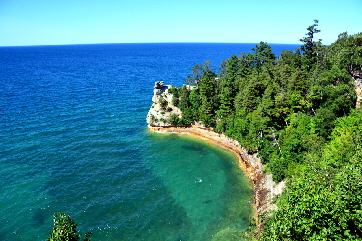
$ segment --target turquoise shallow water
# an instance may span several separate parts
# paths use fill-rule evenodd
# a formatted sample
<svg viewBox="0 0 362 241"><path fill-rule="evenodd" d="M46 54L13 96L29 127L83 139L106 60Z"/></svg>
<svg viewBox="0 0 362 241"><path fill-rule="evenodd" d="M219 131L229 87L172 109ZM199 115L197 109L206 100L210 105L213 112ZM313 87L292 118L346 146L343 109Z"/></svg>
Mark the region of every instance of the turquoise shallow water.
<svg viewBox="0 0 362 241"><path fill-rule="evenodd" d="M174 201L184 212L181 216L184 221L181 223L188 223L187 232L184 236L180 236L180 240L209 240L218 233L229 229L243 231L248 225L252 199L251 200L252 191L249 182L236 163L237 159L232 153L222 150L214 146L186 135L168 134L160 134L154 133L151 138L153 139L152 144L155 148L151 148L153 154L149 155L153 157L151 165L154 174L160 178L169 191L171 197ZM160 149L156 147L165 147ZM172 149L172 153L168 152Z"/></svg>
<svg viewBox="0 0 362 241"><path fill-rule="evenodd" d="M160 80L180 86L193 65L201 63L205 60L211 60L216 66L224 59L235 53L246 51L255 44L116 44L108 45L42 46L26 47L0 47L0 54L0 167L0 240L43 240L49 235L52 225L52 213L63 212L71 216L79 225L80 231L93 231L93 240L211 240L215 237L228 237L237 230L245 230L250 216L252 192L243 174L235 163L235 156L207 143L183 135L148 133L145 119L152 100L154 82ZM297 47L286 45L289 49Z"/></svg>

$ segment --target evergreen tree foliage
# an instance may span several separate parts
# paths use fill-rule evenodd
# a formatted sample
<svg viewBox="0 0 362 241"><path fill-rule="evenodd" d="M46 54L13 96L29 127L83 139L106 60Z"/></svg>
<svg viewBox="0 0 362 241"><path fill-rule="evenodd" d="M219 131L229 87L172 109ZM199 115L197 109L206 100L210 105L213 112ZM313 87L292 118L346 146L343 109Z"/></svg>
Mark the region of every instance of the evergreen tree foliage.
<svg viewBox="0 0 362 241"><path fill-rule="evenodd" d="M325 145L322 156L314 155L315 160L307 166L300 172L292 176L287 190L278 204L278 209L267 222L265 229L262 235L262 240L362 240L362 162L362 150L361 146L362 134L362 112L353 110L349 116L339 118L336 123L336 126L330 137L332 140Z"/></svg>
<svg viewBox="0 0 362 241"><path fill-rule="evenodd" d="M317 61L318 53L318 49L321 45L321 39L317 40L319 41L314 41L315 34L320 32L321 31L316 28L318 25L318 20L314 20L315 23L307 28L308 32L306 35L308 37L305 37L299 40L304 44L300 47L304 54L302 60L304 65L302 66L308 71L310 71L314 66Z"/></svg>
<svg viewBox="0 0 362 241"><path fill-rule="evenodd" d="M268 219L261 240L362 240L362 182L361 171L362 161L362 110L354 110L356 101L354 77L362 72L362 34L349 35L345 32L339 35L337 41L329 46L322 45L321 40L316 40L315 35L320 32L317 19L313 24L307 28L306 36L299 40L303 43L300 48L293 51L283 51L278 58L273 54L272 49L267 43L261 42L254 47L250 53L242 53L238 56L234 55L222 62L218 76L211 68L209 62L194 67L188 81L193 87L184 86L174 91L175 101L182 111L182 118L173 117L172 122L181 125L188 125L197 121L238 141L250 153L256 152L266 166L266 170L272 173L275 181L285 180L289 182L287 189L278 202L278 210Z"/></svg>
<svg viewBox="0 0 362 241"><path fill-rule="evenodd" d="M348 35L346 31L338 36L337 40L330 48L328 55L332 62L342 69L346 69L348 73L352 75L356 72L362 72L362 33L357 34L353 35Z"/></svg>
<svg viewBox="0 0 362 241"><path fill-rule="evenodd" d="M238 72L239 64L239 60L237 56L233 55L230 59L226 61L225 66L225 71L223 76L219 80L218 87L220 88L220 92L219 96L220 100L220 107L218 113L218 118L222 119L229 116L234 110L234 100L236 95L238 91L238 81L239 77Z"/></svg>
<svg viewBox="0 0 362 241"><path fill-rule="evenodd" d="M215 109L217 108L218 102L216 92L216 74L212 72L206 72L202 78L201 82L199 84L200 98L201 102L200 111L200 119L205 125L213 127L215 124L215 113L216 113Z"/></svg>
<svg viewBox="0 0 362 241"><path fill-rule="evenodd" d="M49 241L78 241L80 240L87 241L91 240L88 238L90 237L92 233L90 232L86 233L84 238L82 238L82 234L78 234L77 227L78 226L70 217L63 213L53 214L54 226L52 229L52 233L50 235L46 240Z"/></svg>
<svg viewBox="0 0 362 241"><path fill-rule="evenodd" d="M255 51L254 56L255 60L254 60L256 69L257 68L260 69L264 64L271 63L275 60L276 57L274 53L272 53L272 49L268 44L264 42L260 42L259 46L258 43L255 48L253 48L251 49Z"/></svg>

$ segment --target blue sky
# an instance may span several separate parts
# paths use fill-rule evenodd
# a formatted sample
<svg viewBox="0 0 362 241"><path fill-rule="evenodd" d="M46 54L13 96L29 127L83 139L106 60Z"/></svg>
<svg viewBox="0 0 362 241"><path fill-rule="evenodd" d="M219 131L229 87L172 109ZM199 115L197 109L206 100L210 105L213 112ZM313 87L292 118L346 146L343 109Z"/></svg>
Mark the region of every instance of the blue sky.
<svg viewBox="0 0 362 241"><path fill-rule="evenodd" d="M299 39L303 37L308 26L312 24L314 19L318 19L321 32L315 36L322 39L325 45L335 41L340 33L346 31L351 35L362 31L362 0L216 0L69 0L0 0L0 46L45 45L102 43L139 43L162 42L219 42L242 43L257 43L261 41L272 43L299 43Z"/></svg>

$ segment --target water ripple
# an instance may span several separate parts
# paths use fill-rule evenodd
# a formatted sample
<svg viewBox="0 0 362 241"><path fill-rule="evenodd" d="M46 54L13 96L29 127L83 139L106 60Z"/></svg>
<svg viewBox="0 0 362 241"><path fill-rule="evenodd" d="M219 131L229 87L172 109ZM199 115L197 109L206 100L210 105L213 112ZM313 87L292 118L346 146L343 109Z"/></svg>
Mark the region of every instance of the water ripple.
<svg viewBox="0 0 362 241"><path fill-rule="evenodd" d="M145 119L153 93L152 89L155 81L163 80L178 86L183 84L193 65L202 63L207 59L211 60L216 68L219 63L233 54L237 54L254 45L222 44L113 44L107 45L12 47L0 47L0 142L1 146L0 153L0 236L0 240L43 240L49 235L53 212L64 212L72 216L79 224L81 230L94 232L94 240L209 240L211 234L228 227L243 229L246 224L239 218L241 209L243 217L248 217L250 209L239 207L243 199L240 194L250 198L252 194L246 195L250 190L242 185L243 180L240 170L231 165L233 158L217 149L176 136L154 135L147 133Z"/></svg>

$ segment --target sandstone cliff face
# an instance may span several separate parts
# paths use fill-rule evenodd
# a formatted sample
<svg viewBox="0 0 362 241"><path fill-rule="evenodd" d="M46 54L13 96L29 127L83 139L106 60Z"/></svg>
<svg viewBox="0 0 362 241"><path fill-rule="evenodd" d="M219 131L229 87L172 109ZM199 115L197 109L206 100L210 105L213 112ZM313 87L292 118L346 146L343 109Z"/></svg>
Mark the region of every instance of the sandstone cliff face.
<svg viewBox="0 0 362 241"><path fill-rule="evenodd" d="M168 91L171 85L164 85L163 81L155 82L154 90L154 94L152 98L153 103L149 111L146 119L147 123L151 126L155 126L166 127L172 125L168 122L172 114L178 115L176 116L181 117L182 113L180 109L172 104L172 99L173 95Z"/></svg>
<svg viewBox="0 0 362 241"><path fill-rule="evenodd" d="M355 81L355 90L357 98L356 103L356 108L357 108L361 107L362 97L362 72L354 72L352 76Z"/></svg>

